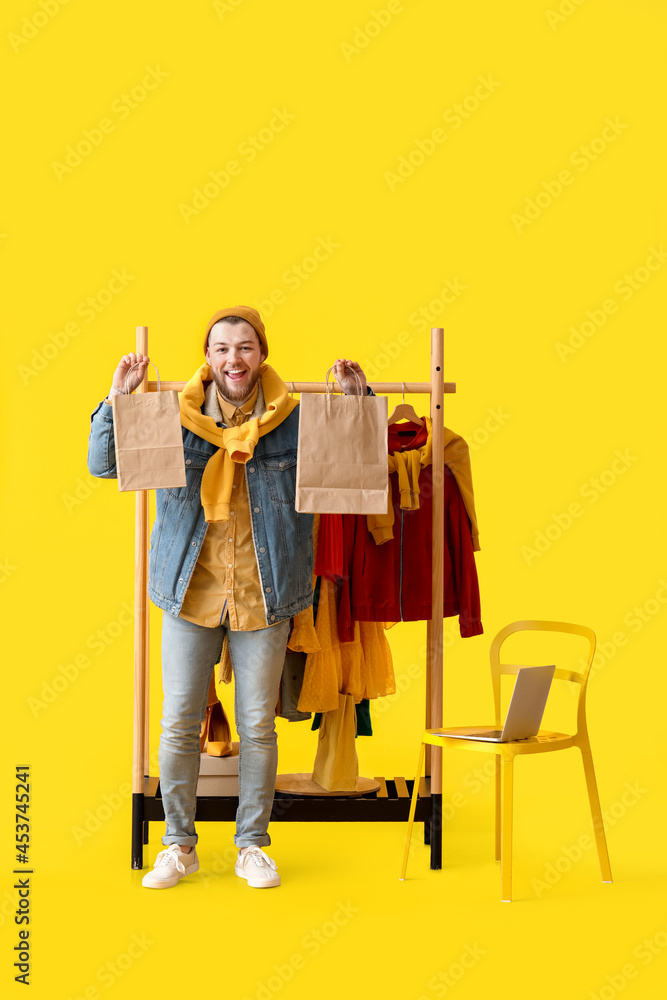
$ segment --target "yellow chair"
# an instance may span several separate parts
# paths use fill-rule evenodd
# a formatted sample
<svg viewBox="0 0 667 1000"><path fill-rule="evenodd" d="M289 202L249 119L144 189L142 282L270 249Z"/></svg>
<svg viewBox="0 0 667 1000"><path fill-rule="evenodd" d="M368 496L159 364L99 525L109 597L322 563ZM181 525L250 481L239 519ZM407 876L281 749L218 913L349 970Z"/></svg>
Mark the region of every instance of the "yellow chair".
<svg viewBox="0 0 667 1000"><path fill-rule="evenodd" d="M405 880L412 830L426 745L496 754L495 836L495 858L501 862L501 901L512 901L512 873L513 763L516 756L549 752L576 746L581 752L603 883L612 883L612 878L594 769L586 722L585 705L586 687L595 651L596 637L592 629L581 625L551 621L524 620L510 623L498 633L491 644L490 657L495 710L495 727L501 729L501 674L516 675L522 665L500 663L500 649L506 638L519 631L538 630L576 634L588 638L589 648L587 664L582 673L556 667L554 678L580 683L577 711L577 732L573 735L540 730L537 736L522 740L495 744L452 736L442 737L443 728L426 730L422 736L408 822L408 827L400 879ZM461 732L470 731L470 727L457 727Z"/></svg>

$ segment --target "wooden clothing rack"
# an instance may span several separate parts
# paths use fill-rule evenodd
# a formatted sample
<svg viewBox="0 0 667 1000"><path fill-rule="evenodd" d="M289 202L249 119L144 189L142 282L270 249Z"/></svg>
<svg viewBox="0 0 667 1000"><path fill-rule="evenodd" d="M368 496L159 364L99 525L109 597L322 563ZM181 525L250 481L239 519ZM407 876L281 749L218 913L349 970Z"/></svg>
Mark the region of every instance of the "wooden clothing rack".
<svg viewBox="0 0 667 1000"><path fill-rule="evenodd" d="M143 868L143 845L148 843L150 822L165 821L158 778L149 774L149 602L148 595L149 491L137 491L135 503L135 577L134 688L132 810L132 869ZM381 789L360 797L298 795L276 792L270 821L338 822L407 821L414 781L400 776L392 778L376 777ZM432 532L432 619L427 622L427 666L425 720L426 728L442 727L443 701L443 662L444 476L442 462L433 462ZM376 393L430 394L433 456L442 456L444 449L444 394L456 392L456 383L444 383L444 328L431 328L430 378L428 382L375 382L372 387ZM430 746L426 761L425 777L421 779L415 818L424 822L424 840L431 845L431 869L441 869L441 749ZM197 796L196 821L234 821L239 796ZM296 393L325 391L325 382L284 382ZM136 352L148 356L148 327L136 327ZM136 392L157 391L157 382L149 381L146 376ZM186 383L160 381L161 389L182 391Z"/></svg>

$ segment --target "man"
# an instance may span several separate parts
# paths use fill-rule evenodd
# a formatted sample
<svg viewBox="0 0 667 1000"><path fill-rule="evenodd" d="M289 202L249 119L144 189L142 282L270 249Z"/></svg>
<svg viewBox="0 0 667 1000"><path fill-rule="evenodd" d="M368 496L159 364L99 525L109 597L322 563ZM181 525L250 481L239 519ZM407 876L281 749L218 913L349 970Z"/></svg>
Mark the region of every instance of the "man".
<svg viewBox="0 0 667 1000"><path fill-rule="evenodd" d="M291 618L312 604L313 515L298 513L294 508L299 405L267 362L268 344L259 312L243 305L217 311L207 325L204 346L206 359L179 396L187 483L183 488L156 490L156 517L150 540L148 596L163 612L162 640L163 714L159 753L160 785L167 827L153 869L142 878L144 887L168 888L199 868L194 821L200 754L200 734L211 676L226 635L235 681L235 712L239 739L239 804L236 818L237 874L255 888L280 885L276 863L261 849L271 843L267 829L274 795L277 760L275 713ZM116 478L112 409L109 396L92 413L87 466L92 475ZM143 379L150 358L132 352L120 358L108 396L135 390ZM358 363L338 358L333 371L343 392L373 394Z"/></svg>

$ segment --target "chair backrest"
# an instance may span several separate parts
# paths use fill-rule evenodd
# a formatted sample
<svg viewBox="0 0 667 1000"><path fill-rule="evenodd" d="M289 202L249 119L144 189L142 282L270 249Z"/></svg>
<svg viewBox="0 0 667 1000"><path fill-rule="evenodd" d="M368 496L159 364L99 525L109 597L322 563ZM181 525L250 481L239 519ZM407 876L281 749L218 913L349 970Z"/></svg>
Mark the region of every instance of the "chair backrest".
<svg viewBox="0 0 667 1000"><path fill-rule="evenodd" d="M493 639L490 650L490 661L494 700L496 728L501 728L501 676L505 674L516 675L519 669L530 664L512 664L500 662L500 649L506 639L512 634L522 631L546 631L568 633L580 635L588 639L589 647L586 665L583 671L574 671L556 667L553 678L580 683L580 688L577 709L577 733L587 738L587 731L585 711L585 697L587 683L596 648L596 637L594 631L586 626L556 621L522 620L511 623L503 628Z"/></svg>

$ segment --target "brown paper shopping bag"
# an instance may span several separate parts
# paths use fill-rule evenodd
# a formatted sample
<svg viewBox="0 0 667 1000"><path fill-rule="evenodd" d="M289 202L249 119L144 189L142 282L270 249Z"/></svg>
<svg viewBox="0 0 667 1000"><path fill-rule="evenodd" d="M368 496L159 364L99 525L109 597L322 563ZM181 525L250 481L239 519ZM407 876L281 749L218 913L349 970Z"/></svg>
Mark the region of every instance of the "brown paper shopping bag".
<svg viewBox="0 0 667 1000"><path fill-rule="evenodd" d="M186 485L186 477L178 393L174 391L160 391L160 377L156 367L158 392L154 393L129 394L113 396L112 400L116 457L119 491L141 490L182 487ZM126 376L126 394L128 385Z"/></svg>
<svg viewBox="0 0 667 1000"><path fill-rule="evenodd" d="M387 511L389 486L387 437L388 413L386 396L334 395L329 388L330 369L326 374L326 393L305 393L301 394L296 479L296 511L314 513L383 514Z"/></svg>

